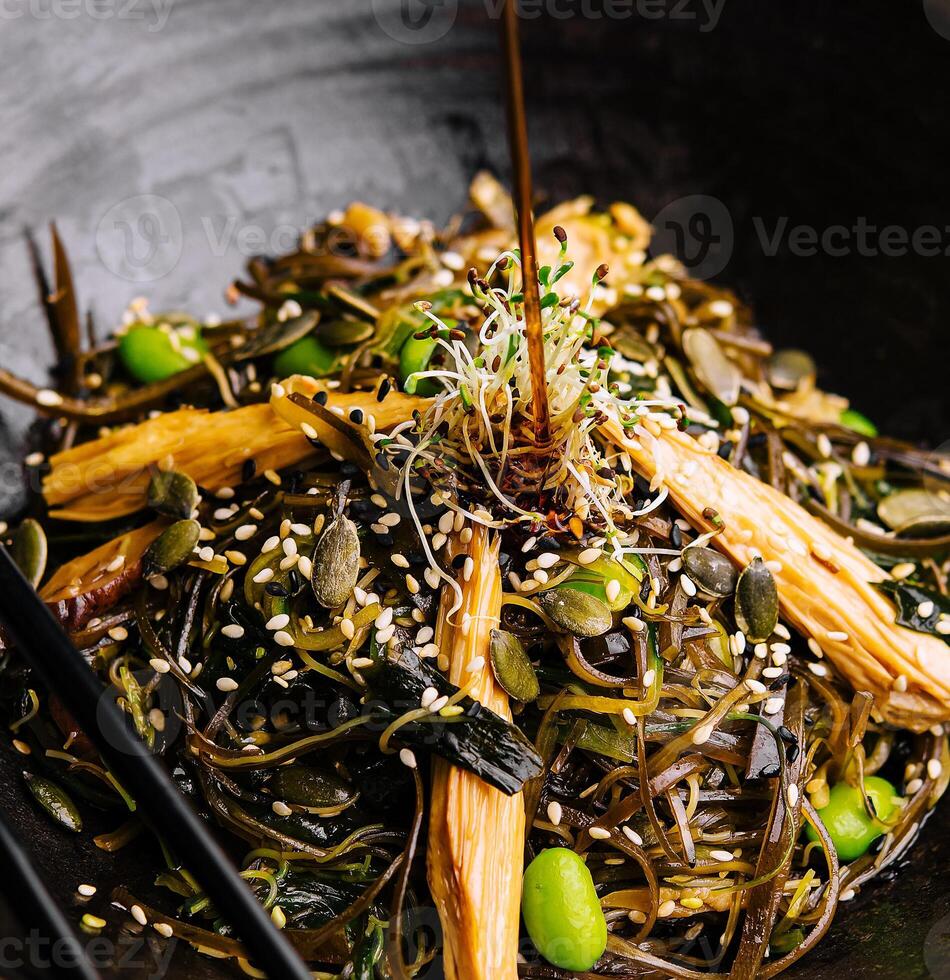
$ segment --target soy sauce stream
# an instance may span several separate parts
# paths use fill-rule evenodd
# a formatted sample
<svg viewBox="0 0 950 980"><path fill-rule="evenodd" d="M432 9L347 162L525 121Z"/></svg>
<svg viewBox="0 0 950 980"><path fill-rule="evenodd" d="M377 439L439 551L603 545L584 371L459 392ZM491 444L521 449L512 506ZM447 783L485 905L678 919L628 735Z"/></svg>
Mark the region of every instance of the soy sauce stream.
<svg viewBox="0 0 950 980"><path fill-rule="evenodd" d="M517 0L506 0L501 24L503 53L506 75L506 106L514 182L514 197L522 262L526 334L532 382L532 401L536 442L541 447L550 443L550 423L546 381L543 337L532 202L532 179L529 153L519 35Z"/></svg>

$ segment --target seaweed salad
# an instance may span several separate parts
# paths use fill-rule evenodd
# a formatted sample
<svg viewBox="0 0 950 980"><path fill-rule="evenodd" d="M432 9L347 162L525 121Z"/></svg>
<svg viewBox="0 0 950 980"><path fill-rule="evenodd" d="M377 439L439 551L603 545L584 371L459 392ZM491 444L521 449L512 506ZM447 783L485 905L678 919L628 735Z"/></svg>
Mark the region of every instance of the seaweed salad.
<svg viewBox="0 0 950 980"><path fill-rule="evenodd" d="M672 256L650 254L651 229L632 205L568 201L540 218L537 229L544 388L534 385L512 200L494 178L481 173L471 186L472 209L445 229L356 203L309 230L291 255L254 259L228 293L257 302L256 315L205 321L135 301L108 342L86 336L62 243L54 234L54 285L42 287L58 358L54 384L43 389L0 369L0 393L34 406L44 421L25 464L38 488L26 514L0 528L20 567L198 810L219 830L255 893L320 978L513 977L775 977L822 941L840 905L905 855L948 782L950 459L880 436L870 421L816 385L816 366L803 350L774 350L730 291L691 279ZM95 811L115 828L95 840L119 862L146 829L131 800L69 715L3 642L1 698L29 791L65 832L83 833L83 817ZM265 977L268 964L254 964L165 840L152 895L113 892L108 911ZM546 410L545 437L538 439L538 396Z"/></svg>

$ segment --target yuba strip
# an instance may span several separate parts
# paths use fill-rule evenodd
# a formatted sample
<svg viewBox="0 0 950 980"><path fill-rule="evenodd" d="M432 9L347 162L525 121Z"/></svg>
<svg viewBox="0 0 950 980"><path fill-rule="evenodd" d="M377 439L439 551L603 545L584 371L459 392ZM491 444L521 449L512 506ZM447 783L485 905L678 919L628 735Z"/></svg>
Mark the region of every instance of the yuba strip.
<svg viewBox="0 0 950 980"><path fill-rule="evenodd" d="M917 732L950 718L950 648L936 637L896 625L894 605L873 586L887 575L855 547L784 494L731 465L681 431L661 428L654 420L644 420L630 436L616 420L610 419L599 430L606 439L630 455L635 467L649 478L656 489L664 485L678 507L694 526L713 529L703 510L711 507L725 524L713 543L743 566L758 553L771 565L784 615L807 636L812 637L854 689L871 692L884 719Z"/></svg>
<svg viewBox="0 0 950 980"><path fill-rule="evenodd" d="M445 973L449 980L517 980L517 954L525 814L522 794L508 796L467 772L438 759L434 767L428 849L428 878L445 934ZM461 608L448 615L457 597L453 589L444 588L436 642L449 658L449 676L452 683L463 687L475 673L477 680L470 696L500 715L511 718L507 696L496 684L489 663L490 631L498 626L502 593L497 541L489 544L487 528L476 526L467 550L475 565L469 580L460 582L463 598ZM471 673L468 668L476 658L483 658L482 667Z"/></svg>

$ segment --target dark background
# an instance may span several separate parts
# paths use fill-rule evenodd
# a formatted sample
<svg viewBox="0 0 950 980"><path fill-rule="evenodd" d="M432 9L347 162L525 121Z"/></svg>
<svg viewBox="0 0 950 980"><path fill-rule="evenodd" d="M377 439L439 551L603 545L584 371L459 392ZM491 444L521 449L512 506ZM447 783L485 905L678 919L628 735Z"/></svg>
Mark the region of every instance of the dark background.
<svg viewBox="0 0 950 980"><path fill-rule="evenodd" d="M464 205L468 179L482 166L508 176L493 0L447 0L414 30L400 19L398 0L4 0L0 5L0 365L40 381L51 354L29 274L22 232L55 218L70 250L81 298L107 333L132 297L146 294L155 307L224 312L223 287L254 251L287 248L291 232L354 198L443 221ZM755 306L763 332L778 344L802 346L816 354L823 380L894 434L936 445L947 439L947 312L950 308L950 264L944 255L885 255L875 234L867 239L878 254L859 254L854 237L846 254L797 255L787 241L772 255L763 240L783 217L789 226L897 225L908 239L921 226L937 226L950 244L945 145L950 97L950 4L949 0L724 1L716 11L695 0L550 0L542 17L530 1L522 27L537 191L552 203L582 192L634 201L647 217L711 215L719 276ZM845 914L801 976L832 977L844 963L859 978L923 977L925 950L935 977L950 975L935 964L949 932L950 892L943 818L939 813L925 831L924 851L897 884L872 887L857 901L864 914ZM106 882L104 859L86 842L62 838L20 797L16 760L2 745L3 808L63 897L81 880ZM18 453L30 413L5 401L0 410L0 516L9 516L18 501ZM410 18L420 14L419 0L407 0Z"/></svg>

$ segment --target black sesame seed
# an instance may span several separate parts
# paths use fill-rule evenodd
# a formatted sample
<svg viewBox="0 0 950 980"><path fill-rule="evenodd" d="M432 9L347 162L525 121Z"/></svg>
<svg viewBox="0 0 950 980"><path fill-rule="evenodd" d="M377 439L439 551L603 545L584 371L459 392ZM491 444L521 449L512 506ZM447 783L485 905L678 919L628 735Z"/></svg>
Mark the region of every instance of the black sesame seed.
<svg viewBox="0 0 950 980"><path fill-rule="evenodd" d="M679 549L682 547L682 529L675 523L671 527L670 539L674 548Z"/></svg>
<svg viewBox="0 0 950 980"><path fill-rule="evenodd" d="M271 581L265 587L265 592L272 597L284 598L288 596L288 592L282 584Z"/></svg>
<svg viewBox="0 0 950 980"><path fill-rule="evenodd" d="M388 378L386 378L381 383L377 391L376 398L378 402L383 402L391 390L391 384Z"/></svg>
<svg viewBox="0 0 950 980"><path fill-rule="evenodd" d="M797 742L797 737L787 726L783 725L778 728L778 733L783 740L787 743Z"/></svg>
<svg viewBox="0 0 950 980"><path fill-rule="evenodd" d="M349 412L349 417L352 422L356 424L362 424L364 417L363 409L355 408Z"/></svg>
<svg viewBox="0 0 950 980"><path fill-rule="evenodd" d="M759 776L763 778L773 778L779 775L781 771L781 765L777 763L776 764L772 764L765 767L760 771Z"/></svg>
<svg viewBox="0 0 950 980"><path fill-rule="evenodd" d="M467 557L464 553L460 553L453 558L451 563L454 570L460 570L464 565Z"/></svg>
<svg viewBox="0 0 950 980"><path fill-rule="evenodd" d="M320 391L314 396L314 400L317 404L322 406L327 404L328 398L328 393L325 391Z"/></svg>
<svg viewBox="0 0 950 980"><path fill-rule="evenodd" d="M786 758L789 763L794 763L800 753L800 746L797 741L795 743L788 746L786 750Z"/></svg>
<svg viewBox="0 0 950 980"><path fill-rule="evenodd" d="M375 460L377 464L381 469L386 470L390 469L390 462L388 456L383 451L376 454Z"/></svg>
<svg viewBox="0 0 950 980"><path fill-rule="evenodd" d="M249 482L256 475L256 462L252 457L244 461L241 472L242 478L242 482Z"/></svg>

